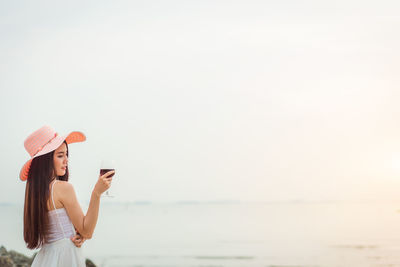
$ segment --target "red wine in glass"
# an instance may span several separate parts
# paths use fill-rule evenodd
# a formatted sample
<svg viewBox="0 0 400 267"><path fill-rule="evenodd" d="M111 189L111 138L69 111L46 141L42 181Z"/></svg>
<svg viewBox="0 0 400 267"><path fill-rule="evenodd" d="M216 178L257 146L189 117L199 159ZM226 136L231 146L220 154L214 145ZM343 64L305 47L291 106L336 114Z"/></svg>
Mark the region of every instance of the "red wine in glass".
<svg viewBox="0 0 400 267"><path fill-rule="evenodd" d="M106 159L104 160L102 160L100 168L100 174L101 176L110 171L115 171L115 164L114 160ZM107 190L103 196L108 197L114 197L109 194L109 190ZM111 174L107 177L109 178L114 176L115 172Z"/></svg>
<svg viewBox="0 0 400 267"><path fill-rule="evenodd" d="M100 174L101 176L110 171L115 171L115 169L100 169ZM115 172L113 173L107 177L109 178L113 176L114 176Z"/></svg>

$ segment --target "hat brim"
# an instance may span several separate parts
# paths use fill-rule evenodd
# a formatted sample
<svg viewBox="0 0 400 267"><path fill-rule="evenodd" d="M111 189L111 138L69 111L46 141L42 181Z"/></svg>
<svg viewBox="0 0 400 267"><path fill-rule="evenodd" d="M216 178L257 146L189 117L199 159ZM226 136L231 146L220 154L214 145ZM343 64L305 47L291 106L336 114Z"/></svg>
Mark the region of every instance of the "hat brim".
<svg viewBox="0 0 400 267"><path fill-rule="evenodd" d="M44 148L40 151L29 160L25 163L20 172L20 178L22 181L26 181L28 177L29 170L33 159L40 156L51 152L55 150L65 141L69 144L78 142L82 142L86 140L86 136L81 132L75 131L73 132L72 132L66 136L62 136L58 135L43 147Z"/></svg>

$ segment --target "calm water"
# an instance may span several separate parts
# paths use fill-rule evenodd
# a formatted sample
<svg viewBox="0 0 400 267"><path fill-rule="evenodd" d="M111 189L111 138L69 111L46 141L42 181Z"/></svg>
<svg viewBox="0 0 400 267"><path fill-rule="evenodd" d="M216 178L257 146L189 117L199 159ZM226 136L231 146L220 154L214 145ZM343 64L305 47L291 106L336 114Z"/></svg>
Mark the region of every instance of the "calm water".
<svg viewBox="0 0 400 267"><path fill-rule="evenodd" d="M345 266L352 267L383 266L400 266L400 203L388 202L375 202L353 203L329 203L217 204L154 204L140 205L128 204L102 205L97 228L93 239L86 242L83 249L84 254L100 266L140 266L145 267L156 266L237 267L241 266L256 267L283 266L287 267L300 266ZM0 244L5 245L7 249L14 249L28 254L33 252L25 249L22 236L22 206L0 205Z"/></svg>

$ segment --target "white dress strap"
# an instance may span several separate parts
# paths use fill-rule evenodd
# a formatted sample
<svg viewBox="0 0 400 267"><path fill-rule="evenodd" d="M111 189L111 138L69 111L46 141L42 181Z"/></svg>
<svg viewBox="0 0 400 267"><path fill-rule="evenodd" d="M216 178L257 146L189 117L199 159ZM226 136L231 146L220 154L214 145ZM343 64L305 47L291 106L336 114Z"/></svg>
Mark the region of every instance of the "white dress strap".
<svg viewBox="0 0 400 267"><path fill-rule="evenodd" d="M51 187L51 197L54 209L54 210L56 214L57 221L62 231L64 237L66 237L63 227L59 219L58 214L58 210L56 208L53 196L53 191L54 185L57 181L56 178Z"/></svg>

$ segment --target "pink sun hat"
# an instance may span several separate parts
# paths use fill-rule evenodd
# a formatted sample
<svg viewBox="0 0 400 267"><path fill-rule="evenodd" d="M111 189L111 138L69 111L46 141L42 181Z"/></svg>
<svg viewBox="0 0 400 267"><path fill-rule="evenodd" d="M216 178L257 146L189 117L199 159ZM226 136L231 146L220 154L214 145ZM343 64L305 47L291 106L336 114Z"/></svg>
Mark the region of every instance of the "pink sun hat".
<svg viewBox="0 0 400 267"><path fill-rule="evenodd" d="M82 142L86 140L86 136L81 132L76 131L72 132L67 135L63 136L54 131L50 126L44 126L37 130L27 137L24 143L25 148L31 157L31 159L26 162L22 168L20 172L20 178L22 181L26 181L28 177L29 170L33 159L42 155L46 154L55 150L65 141L69 144L78 142Z"/></svg>

